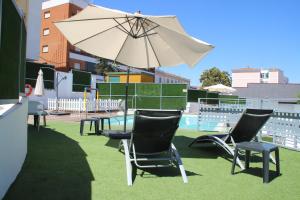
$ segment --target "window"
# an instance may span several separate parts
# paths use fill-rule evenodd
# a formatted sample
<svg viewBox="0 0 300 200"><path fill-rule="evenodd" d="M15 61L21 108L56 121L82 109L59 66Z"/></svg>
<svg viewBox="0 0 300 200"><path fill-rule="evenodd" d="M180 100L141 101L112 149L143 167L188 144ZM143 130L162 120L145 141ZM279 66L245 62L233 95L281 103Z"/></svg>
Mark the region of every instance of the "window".
<svg viewBox="0 0 300 200"><path fill-rule="evenodd" d="M80 70L80 63L74 63L74 69L76 69Z"/></svg>
<svg viewBox="0 0 300 200"><path fill-rule="evenodd" d="M45 28L43 31L43 35L46 36L50 34L50 32L49 28Z"/></svg>
<svg viewBox="0 0 300 200"><path fill-rule="evenodd" d="M269 77L269 73L268 72L265 72L261 73L261 78L264 79L268 79Z"/></svg>
<svg viewBox="0 0 300 200"><path fill-rule="evenodd" d="M47 53L49 50L48 45L44 45L43 47L42 45L42 51L43 53Z"/></svg>
<svg viewBox="0 0 300 200"><path fill-rule="evenodd" d="M162 79L163 78L159 77L159 83L162 83Z"/></svg>
<svg viewBox="0 0 300 200"><path fill-rule="evenodd" d="M45 19L50 18L51 14L50 11L46 11L44 14L44 17Z"/></svg>

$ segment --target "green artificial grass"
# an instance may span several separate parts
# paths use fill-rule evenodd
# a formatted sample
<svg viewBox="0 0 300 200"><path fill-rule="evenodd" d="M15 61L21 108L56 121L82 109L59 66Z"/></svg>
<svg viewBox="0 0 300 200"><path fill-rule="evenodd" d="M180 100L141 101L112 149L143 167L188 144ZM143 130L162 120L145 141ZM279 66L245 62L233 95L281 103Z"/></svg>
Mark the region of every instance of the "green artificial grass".
<svg viewBox="0 0 300 200"><path fill-rule="evenodd" d="M280 148L281 171L282 175L274 179L268 184L262 184L260 155L255 155L250 165L252 169L245 173L236 167L237 174L231 176L231 158L226 156L222 150L213 147L197 148L187 148L188 144L201 133L187 130L178 130L174 142L182 158L189 180L189 184L184 184L177 168L164 168L143 171L138 169L132 188L127 186L124 155L117 150L118 141L91 134L79 135L79 123L55 122L50 122L46 129L42 127L39 133L29 125L28 142L28 154L22 170L14 183L9 190L4 199L19 200L42 200L47 199L51 200L62 199L66 200L89 199L99 200L108 199L226 199L232 200L237 199L281 199L300 199L299 181L300 177L300 153ZM271 163L271 170L275 171L275 166Z"/></svg>

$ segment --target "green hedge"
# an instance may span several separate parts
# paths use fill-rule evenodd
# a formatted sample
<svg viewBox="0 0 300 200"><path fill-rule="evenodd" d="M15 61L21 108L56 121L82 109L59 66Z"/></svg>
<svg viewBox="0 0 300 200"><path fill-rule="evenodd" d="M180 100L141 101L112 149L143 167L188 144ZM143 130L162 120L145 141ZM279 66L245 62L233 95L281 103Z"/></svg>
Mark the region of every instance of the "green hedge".
<svg viewBox="0 0 300 200"><path fill-rule="evenodd" d="M142 83L136 83L138 84L131 83L129 86L129 91L128 104L129 108L146 109L185 109L186 105L187 95L187 85L183 84L164 84ZM110 98L113 99L125 99L125 83L97 83L97 88L99 89L100 99L106 99Z"/></svg>
<svg viewBox="0 0 300 200"><path fill-rule="evenodd" d="M186 97L187 95L187 85L185 84L162 84L162 96L181 96Z"/></svg>
<svg viewBox="0 0 300 200"><path fill-rule="evenodd" d="M111 84L111 95L124 95L126 91L126 84L124 83L118 83L116 84ZM128 91L128 95L134 95L135 93L135 84L129 84Z"/></svg>
<svg viewBox="0 0 300 200"><path fill-rule="evenodd" d="M207 94L206 98L208 99L207 102L209 104L218 104L219 102L218 97L219 99L219 93L215 92L207 92Z"/></svg>
<svg viewBox="0 0 300 200"><path fill-rule="evenodd" d="M188 102L198 102L198 99L201 98L206 98L207 95L207 91L205 90L188 90Z"/></svg>
<svg viewBox="0 0 300 200"><path fill-rule="evenodd" d="M188 90L188 102L198 102L199 97L203 103L204 102L205 102L209 104L218 104L218 98L220 98L218 93L214 92L209 92L205 90ZM211 99L211 98L215 98L216 99Z"/></svg>
<svg viewBox="0 0 300 200"><path fill-rule="evenodd" d="M161 92L161 85L159 84L153 84L149 83L147 84L141 83L136 85L136 94L140 96L160 96Z"/></svg>
<svg viewBox="0 0 300 200"><path fill-rule="evenodd" d="M91 73L82 71L72 70L73 76L73 84L72 91L75 92L84 92L85 87L91 87Z"/></svg>
<svg viewBox="0 0 300 200"><path fill-rule="evenodd" d="M43 72L44 86L47 89L54 89L54 85L55 75L54 66L45 64L31 62L27 61L29 62L26 62L26 84L30 84L33 87L35 87L36 83L36 78L37 80L39 70L42 69Z"/></svg>
<svg viewBox="0 0 300 200"><path fill-rule="evenodd" d="M0 52L0 99L19 99L19 92L24 92L24 82L26 45L26 31L24 22L21 17L17 11L13 2L9 0L4 0L6 1L1 1L2 5L1 25Z"/></svg>

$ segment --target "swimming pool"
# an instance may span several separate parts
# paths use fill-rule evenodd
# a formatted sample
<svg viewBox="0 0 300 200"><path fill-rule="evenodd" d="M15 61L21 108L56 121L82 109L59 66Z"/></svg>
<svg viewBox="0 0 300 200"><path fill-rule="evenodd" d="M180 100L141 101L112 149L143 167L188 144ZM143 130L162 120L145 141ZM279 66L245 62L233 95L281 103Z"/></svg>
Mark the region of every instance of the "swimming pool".
<svg viewBox="0 0 300 200"><path fill-rule="evenodd" d="M198 116L196 115L182 115L179 126L179 128L197 130L198 126ZM201 122L200 125L200 130L203 131L218 131L218 122ZM117 117L113 117L111 121L111 123L116 125L117 124L123 125L124 119L124 117L123 116L119 116ZM127 123L129 126L133 124L133 115L129 115L127 118Z"/></svg>

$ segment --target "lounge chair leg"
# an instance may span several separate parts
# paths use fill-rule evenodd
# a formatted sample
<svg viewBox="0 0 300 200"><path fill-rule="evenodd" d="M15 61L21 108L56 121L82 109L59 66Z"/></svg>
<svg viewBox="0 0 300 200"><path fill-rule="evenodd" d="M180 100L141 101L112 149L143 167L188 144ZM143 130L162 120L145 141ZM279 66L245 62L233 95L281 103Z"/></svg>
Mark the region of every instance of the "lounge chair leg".
<svg viewBox="0 0 300 200"><path fill-rule="evenodd" d="M127 180L128 186L132 186L132 167L130 159L129 150L129 148L128 143L126 139L123 139L122 141L124 150L125 158L126 166L127 176Z"/></svg>
<svg viewBox="0 0 300 200"><path fill-rule="evenodd" d="M182 177L184 183L188 183L188 181L184 167L181 159L178 152L177 153L176 147L172 144L171 143L172 147L172 150L174 154L179 168L181 173Z"/></svg>
<svg viewBox="0 0 300 200"><path fill-rule="evenodd" d="M240 160L238 156L237 157L236 161L238 165L239 165L242 170L246 169L245 168L241 161ZM234 153L232 150L232 154L234 157Z"/></svg>

